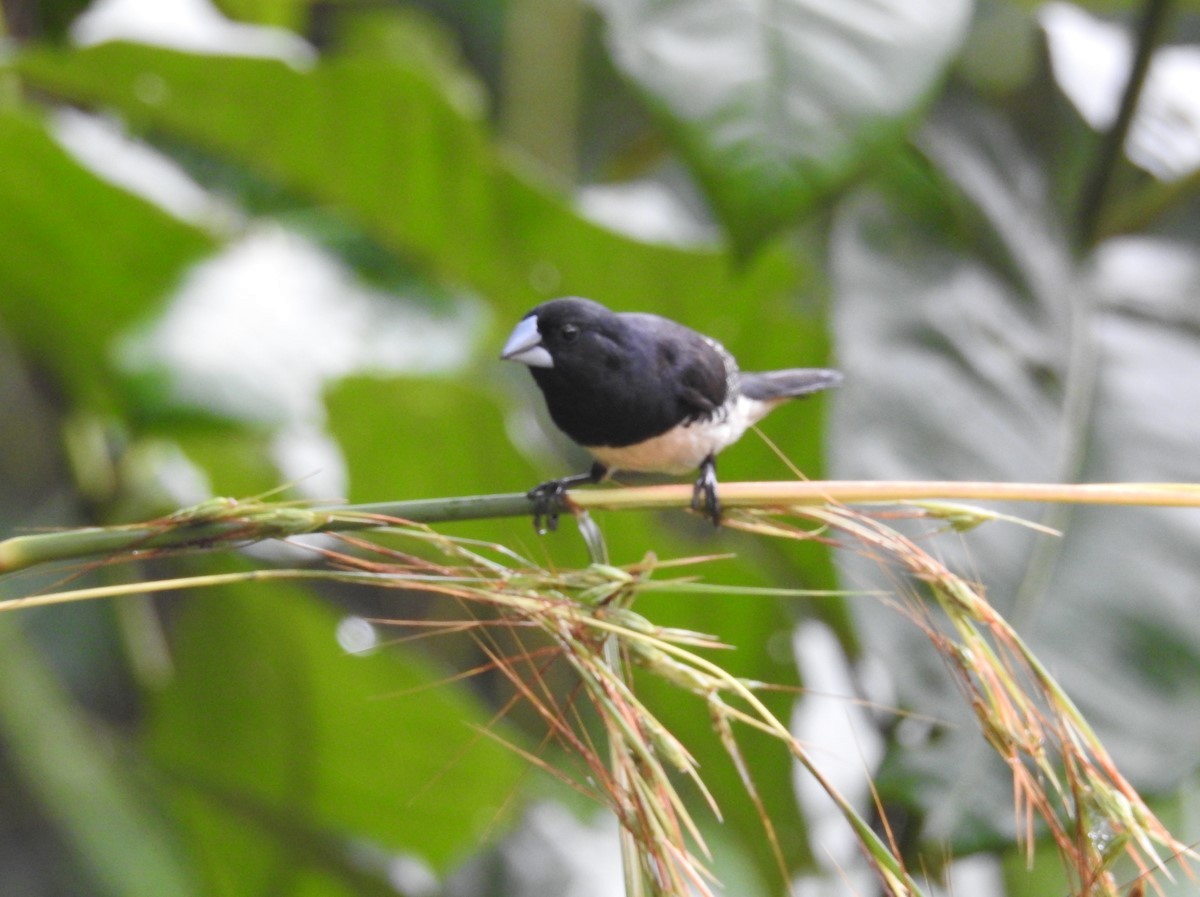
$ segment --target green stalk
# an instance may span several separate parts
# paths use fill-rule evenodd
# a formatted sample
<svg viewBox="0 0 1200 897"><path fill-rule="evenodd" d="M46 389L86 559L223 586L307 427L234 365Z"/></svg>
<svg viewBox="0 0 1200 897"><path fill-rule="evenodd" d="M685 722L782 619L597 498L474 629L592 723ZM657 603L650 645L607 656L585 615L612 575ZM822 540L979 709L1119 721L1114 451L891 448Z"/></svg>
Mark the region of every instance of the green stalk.
<svg viewBox="0 0 1200 897"><path fill-rule="evenodd" d="M954 500L1155 506L1200 507L1200 484L1158 483L1072 484L940 481L782 481L722 483L720 487L720 501L725 508L746 507L765 508L816 505L828 503L867 504ZM569 503L586 510L644 509L689 506L692 498L691 486L669 485L600 490L572 491L569 495Z"/></svg>
<svg viewBox="0 0 1200 897"><path fill-rule="evenodd" d="M292 504L241 503L231 499L214 499L194 508L151 522L122 526L84 528L16 536L0 542L0 575L51 561L79 559L118 552L223 546L232 548L240 544L319 532L346 532L385 526L385 517L415 522L436 522L530 515L532 505L522 493L513 494L332 507L306 508Z"/></svg>
<svg viewBox="0 0 1200 897"><path fill-rule="evenodd" d="M52 561L77 560L106 554L167 549L233 547L252 542L318 532L343 532L379 527L398 519L415 523L434 523L532 515L533 505L523 493L504 494L338 506L309 507L218 499L149 523L103 528L87 528L16 536L0 542L0 573L8 573ZM1139 483L1117 484L1066 484L971 482L786 481L725 483L720 486L721 502L727 509L796 507L836 503L870 504L948 500L1040 502L1177 507L1200 507L1200 484ZM691 485L653 486L573 490L565 498L566 509L618 511L689 507L692 499Z"/></svg>
<svg viewBox="0 0 1200 897"><path fill-rule="evenodd" d="M565 183L574 182L577 166L579 104L586 8L579 0L509 0L505 7L500 129L504 138Z"/></svg>
<svg viewBox="0 0 1200 897"><path fill-rule="evenodd" d="M1085 183L1082 193L1079 214L1079 227L1081 243L1084 247L1091 247L1101 229L1101 221L1111 181L1120 159L1144 89L1154 53L1160 43L1173 6L1171 0L1144 0L1138 27L1135 54L1122 96L1116 119L1104 135L1091 172Z"/></svg>

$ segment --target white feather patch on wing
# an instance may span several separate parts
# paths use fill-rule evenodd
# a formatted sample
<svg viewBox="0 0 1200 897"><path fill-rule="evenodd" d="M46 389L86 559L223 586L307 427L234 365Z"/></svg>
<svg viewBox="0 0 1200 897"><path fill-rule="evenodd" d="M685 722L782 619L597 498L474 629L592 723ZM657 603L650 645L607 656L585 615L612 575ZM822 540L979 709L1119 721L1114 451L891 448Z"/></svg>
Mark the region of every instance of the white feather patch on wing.
<svg viewBox="0 0 1200 897"><path fill-rule="evenodd" d="M715 455L741 438L747 428L765 416L781 400L765 401L751 399L739 394L709 419L674 428L640 443L624 447L586 446L587 450L602 464L611 470L619 470L681 474L696 470L709 454Z"/></svg>

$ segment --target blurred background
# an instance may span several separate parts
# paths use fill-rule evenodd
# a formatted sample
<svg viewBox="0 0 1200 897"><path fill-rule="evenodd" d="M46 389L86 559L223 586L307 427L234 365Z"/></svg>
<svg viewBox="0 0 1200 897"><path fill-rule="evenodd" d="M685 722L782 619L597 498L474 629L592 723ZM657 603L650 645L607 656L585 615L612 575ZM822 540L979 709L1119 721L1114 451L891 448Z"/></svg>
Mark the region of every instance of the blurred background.
<svg viewBox="0 0 1200 897"><path fill-rule="evenodd" d="M847 374L842 390L780 410L722 458L722 479L850 478L1087 481L1200 481L1200 6L1191 1L1040 3L1018 0L179 0L1 0L0 30L0 534L149 519L216 495L383 501L521 490L586 464L548 425L527 372L496 360L505 333L537 302L566 293L675 317L722 340L748 369L831 364ZM469 638L396 645L374 619L446 618L462 609L402 593L262 584L0 615L0 897L79 895L614 895L622 889L614 821L479 729L559 763L531 712L509 709L504 683L453 678L484 661ZM657 622L715 633L737 647L723 661L745 678L805 687L770 699L868 814L870 775L909 863L946 891L982 897L1064 893L1052 854L1030 873L1015 838L1010 775L989 749L926 636L897 610L869 596L821 600L645 598L638 609ZM1052 510L1005 508L1064 530L1061 540L998 524L928 545L986 588L1100 730L1123 769L1185 840L1197 838L1200 695L1200 515L1186 510ZM869 562L721 533L684 514L598 514L614 563L720 553L705 577L736 585L869 588L881 578ZM782 845L796 895L878 894L842 824L774 742L746 734L742 745ZM699 702L647 679L647 700L695 752L726 819L705 829L726 894L784 893L758 819ZM547 565L588 563L573 523L544 539L519 520L446 526L448 532L505 544ZM88 572L72 582L109 582L266 565L295 556L262 552ZM61 585L63 572L0 578L0 598Z"/></svg>

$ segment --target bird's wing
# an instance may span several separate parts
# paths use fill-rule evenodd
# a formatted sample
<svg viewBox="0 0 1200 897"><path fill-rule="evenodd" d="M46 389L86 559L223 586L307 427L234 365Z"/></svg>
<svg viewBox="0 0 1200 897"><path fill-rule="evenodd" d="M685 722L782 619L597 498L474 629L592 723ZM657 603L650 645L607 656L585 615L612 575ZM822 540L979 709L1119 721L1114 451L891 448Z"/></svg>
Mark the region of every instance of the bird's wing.
<svg viewBox="0 0 1200 897"><path fill-rule="evenodd" d="M619 316L627 326L625 331L640 343L642 357L654 359L647 375L654 377L657 383L671 387L677 409L685 420L694 420L711 414L725 402L730 390L730 379L737 370L735 361L719 343L673 320L646 313L623 313Z"/></svg>
<svg viewBox="0 0 1200 897"><path fill-rule="evenodd" d="M688 421L707 418L723 406L730 393L731 385L737 373L736 362L720 344L705 337L689 332L695 338L688 340L687 351L681 355L679 368L676 372L676 396Z"/></svg>

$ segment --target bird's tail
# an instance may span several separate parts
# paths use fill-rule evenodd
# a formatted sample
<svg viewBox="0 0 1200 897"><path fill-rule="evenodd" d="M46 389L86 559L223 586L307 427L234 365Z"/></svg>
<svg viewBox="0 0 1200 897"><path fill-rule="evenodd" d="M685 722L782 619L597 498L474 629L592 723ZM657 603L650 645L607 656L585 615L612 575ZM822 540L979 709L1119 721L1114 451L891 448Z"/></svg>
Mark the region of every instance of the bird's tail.
<svg viewBox="0 0 1200 897"><path fill-rule="evenodd" d="M768 401L799 397L836 386L843 380L840 372L828 369L790 369L756 373L741 373L740 389L743 394L752 399Z"/></svg>

